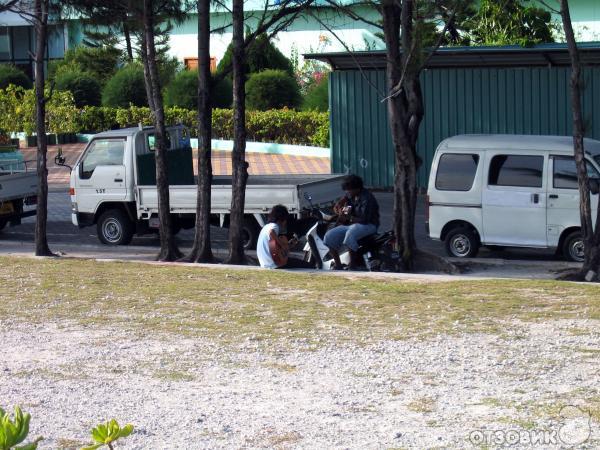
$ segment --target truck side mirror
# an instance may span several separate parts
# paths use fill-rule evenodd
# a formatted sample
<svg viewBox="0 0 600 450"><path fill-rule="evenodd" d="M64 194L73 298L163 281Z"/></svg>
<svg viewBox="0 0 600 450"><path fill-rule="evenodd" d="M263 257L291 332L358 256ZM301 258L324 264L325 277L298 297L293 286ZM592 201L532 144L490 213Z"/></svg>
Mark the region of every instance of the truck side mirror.
<svg viewBox="0 0 600 450"><path fill-rule="evenodd" d="M596 178L592 178L588 180L588 184L590 191L591 194L594 195L598 194L600 191L600 180Z"/></svg>
<svg viewBox="0 0 600 450"><path fill-rule="evenodd" d="M65 165L66 159L63 155L62 149L60 146L57 151L57 155L55 156L54 161L57 166L61 166L68 167L71 171L72 167L66 164Z"/></svg>

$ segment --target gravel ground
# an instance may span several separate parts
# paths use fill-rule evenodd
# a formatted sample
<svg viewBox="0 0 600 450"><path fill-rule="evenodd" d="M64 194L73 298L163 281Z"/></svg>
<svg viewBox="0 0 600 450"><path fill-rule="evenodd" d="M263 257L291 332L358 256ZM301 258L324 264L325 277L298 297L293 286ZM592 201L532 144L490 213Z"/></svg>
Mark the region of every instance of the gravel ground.
<svg viewBox="0 0 600 450"><path fill-rule="evenodd" d="M537 448L570 448L559 441L589 439L578 448L600 448L600 394L599 389L600 323L588 320L563 320L540 323L510 323L502 335L459 334L426 340L386 341L367 345L359 342L315 348L296 341L267 344L247 338L230 349L209 341L171 336L138 336L121 329L88 327L65 322L31 326L18 322L0 321L0 338L9 353L0 362L0 399L4 408L18 404L32 414L30 437L46 436L39 448L76 448L89 441L89 428L101 421L114 417L122 424L133 423L136 431L116 447L126 449L268 448L362 449L369 448L464 448L483 447L492 430L502 430L494 439L520 439L512 448L529 448L527 437L544 428L550 441ZM568 418L564 405L574 405Z"/></svg>

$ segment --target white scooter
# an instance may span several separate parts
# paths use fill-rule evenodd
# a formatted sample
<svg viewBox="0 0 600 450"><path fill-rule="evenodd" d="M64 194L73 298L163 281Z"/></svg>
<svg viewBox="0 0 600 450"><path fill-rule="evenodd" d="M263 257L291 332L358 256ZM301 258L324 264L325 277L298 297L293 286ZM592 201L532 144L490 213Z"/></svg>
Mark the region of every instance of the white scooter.
<svg viewBox="0 0 600 450"><path fill-rule="evenodd" d="M307 193L304 194L305 198L309 203L311 207L311 212L316 221L316 223L306 231L306 243L304 247L304 259L309 262L313 262L318 269L323 270L332 270L335 266L335 262L329 253L329 249L324 243L323 238L328 229L330 224L336 220L337 216L328 214L318 208L314 207L312 203L312 197ZM388 233L380 236L376 235L372 235L364 238L359 241L360 246L358 253L363 257L365 269L369 271L376 270L380 270L380 263L378 255L381 244L389 242ZM349 266L351 259L349 250L346 250L339 254L342 265Z"/></svg>

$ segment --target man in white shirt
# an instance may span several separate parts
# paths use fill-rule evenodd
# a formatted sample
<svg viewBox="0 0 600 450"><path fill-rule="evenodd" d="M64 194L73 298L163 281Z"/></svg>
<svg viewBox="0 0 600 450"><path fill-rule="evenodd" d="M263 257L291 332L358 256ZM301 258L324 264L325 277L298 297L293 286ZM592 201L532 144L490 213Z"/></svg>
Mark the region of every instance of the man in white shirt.
<svg viewBox="0 0 600 450"><path fill-rule="evenodd" d="M257 240L257 256L261 267L270 269L281 268L315 268L309 263L299 259L287 256L285 262L281 261L278 255L274 255L270 247L270 242L275 241L277 245L274 246L280 249L288 249L288 242L280 237L280 234L286 229L289 213L286 207L282 205L275 205L269 214L268 222L262 229Z"/></svg>

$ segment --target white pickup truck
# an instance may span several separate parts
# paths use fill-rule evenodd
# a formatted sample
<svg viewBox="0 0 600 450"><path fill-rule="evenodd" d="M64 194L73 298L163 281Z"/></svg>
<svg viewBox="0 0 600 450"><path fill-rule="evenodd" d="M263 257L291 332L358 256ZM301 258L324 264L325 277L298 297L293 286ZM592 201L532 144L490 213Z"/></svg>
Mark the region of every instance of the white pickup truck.
<svg viewBox="0 0 600 450"><path fill-rule="evenodd" d="M22 156L18 151L2 154L9 157L0 158L0 230L4 228L7 224L14 225L19 225L22 218L35 215L36 211L35 207L27 208L27 206L34 206L37 202L37 174L36 170L29 167L31 162L23 161ZM13 155L20 156L14 159ZM35 162L33 164L35 168Z"/></svg>
<svg viewBox="0 0 600 450"><path fill-rule="evenodd" d="M158 205L155 173L153 128L149 127L107 131L94 136L78 159L71 172L70 185L73 224L80 227L96 225L98 238L102 243L112 245L127 245L135 234L143 234L159 228ZM340 175L263 175L248 177L245 201L244 244L246 248L253 248L261 226L265 223L266 215L274 204L284 204L295 218L310 207L304 195L309 194L314 206L330 204L342 195ZM175 230L194 227L197 197L197 179L194 173L192 155L187 129L182 126L168 128L168 152L170 207ZM211 206L211 224L228 227L231 201L231 176L215 176L212 183Z"/></svg>

